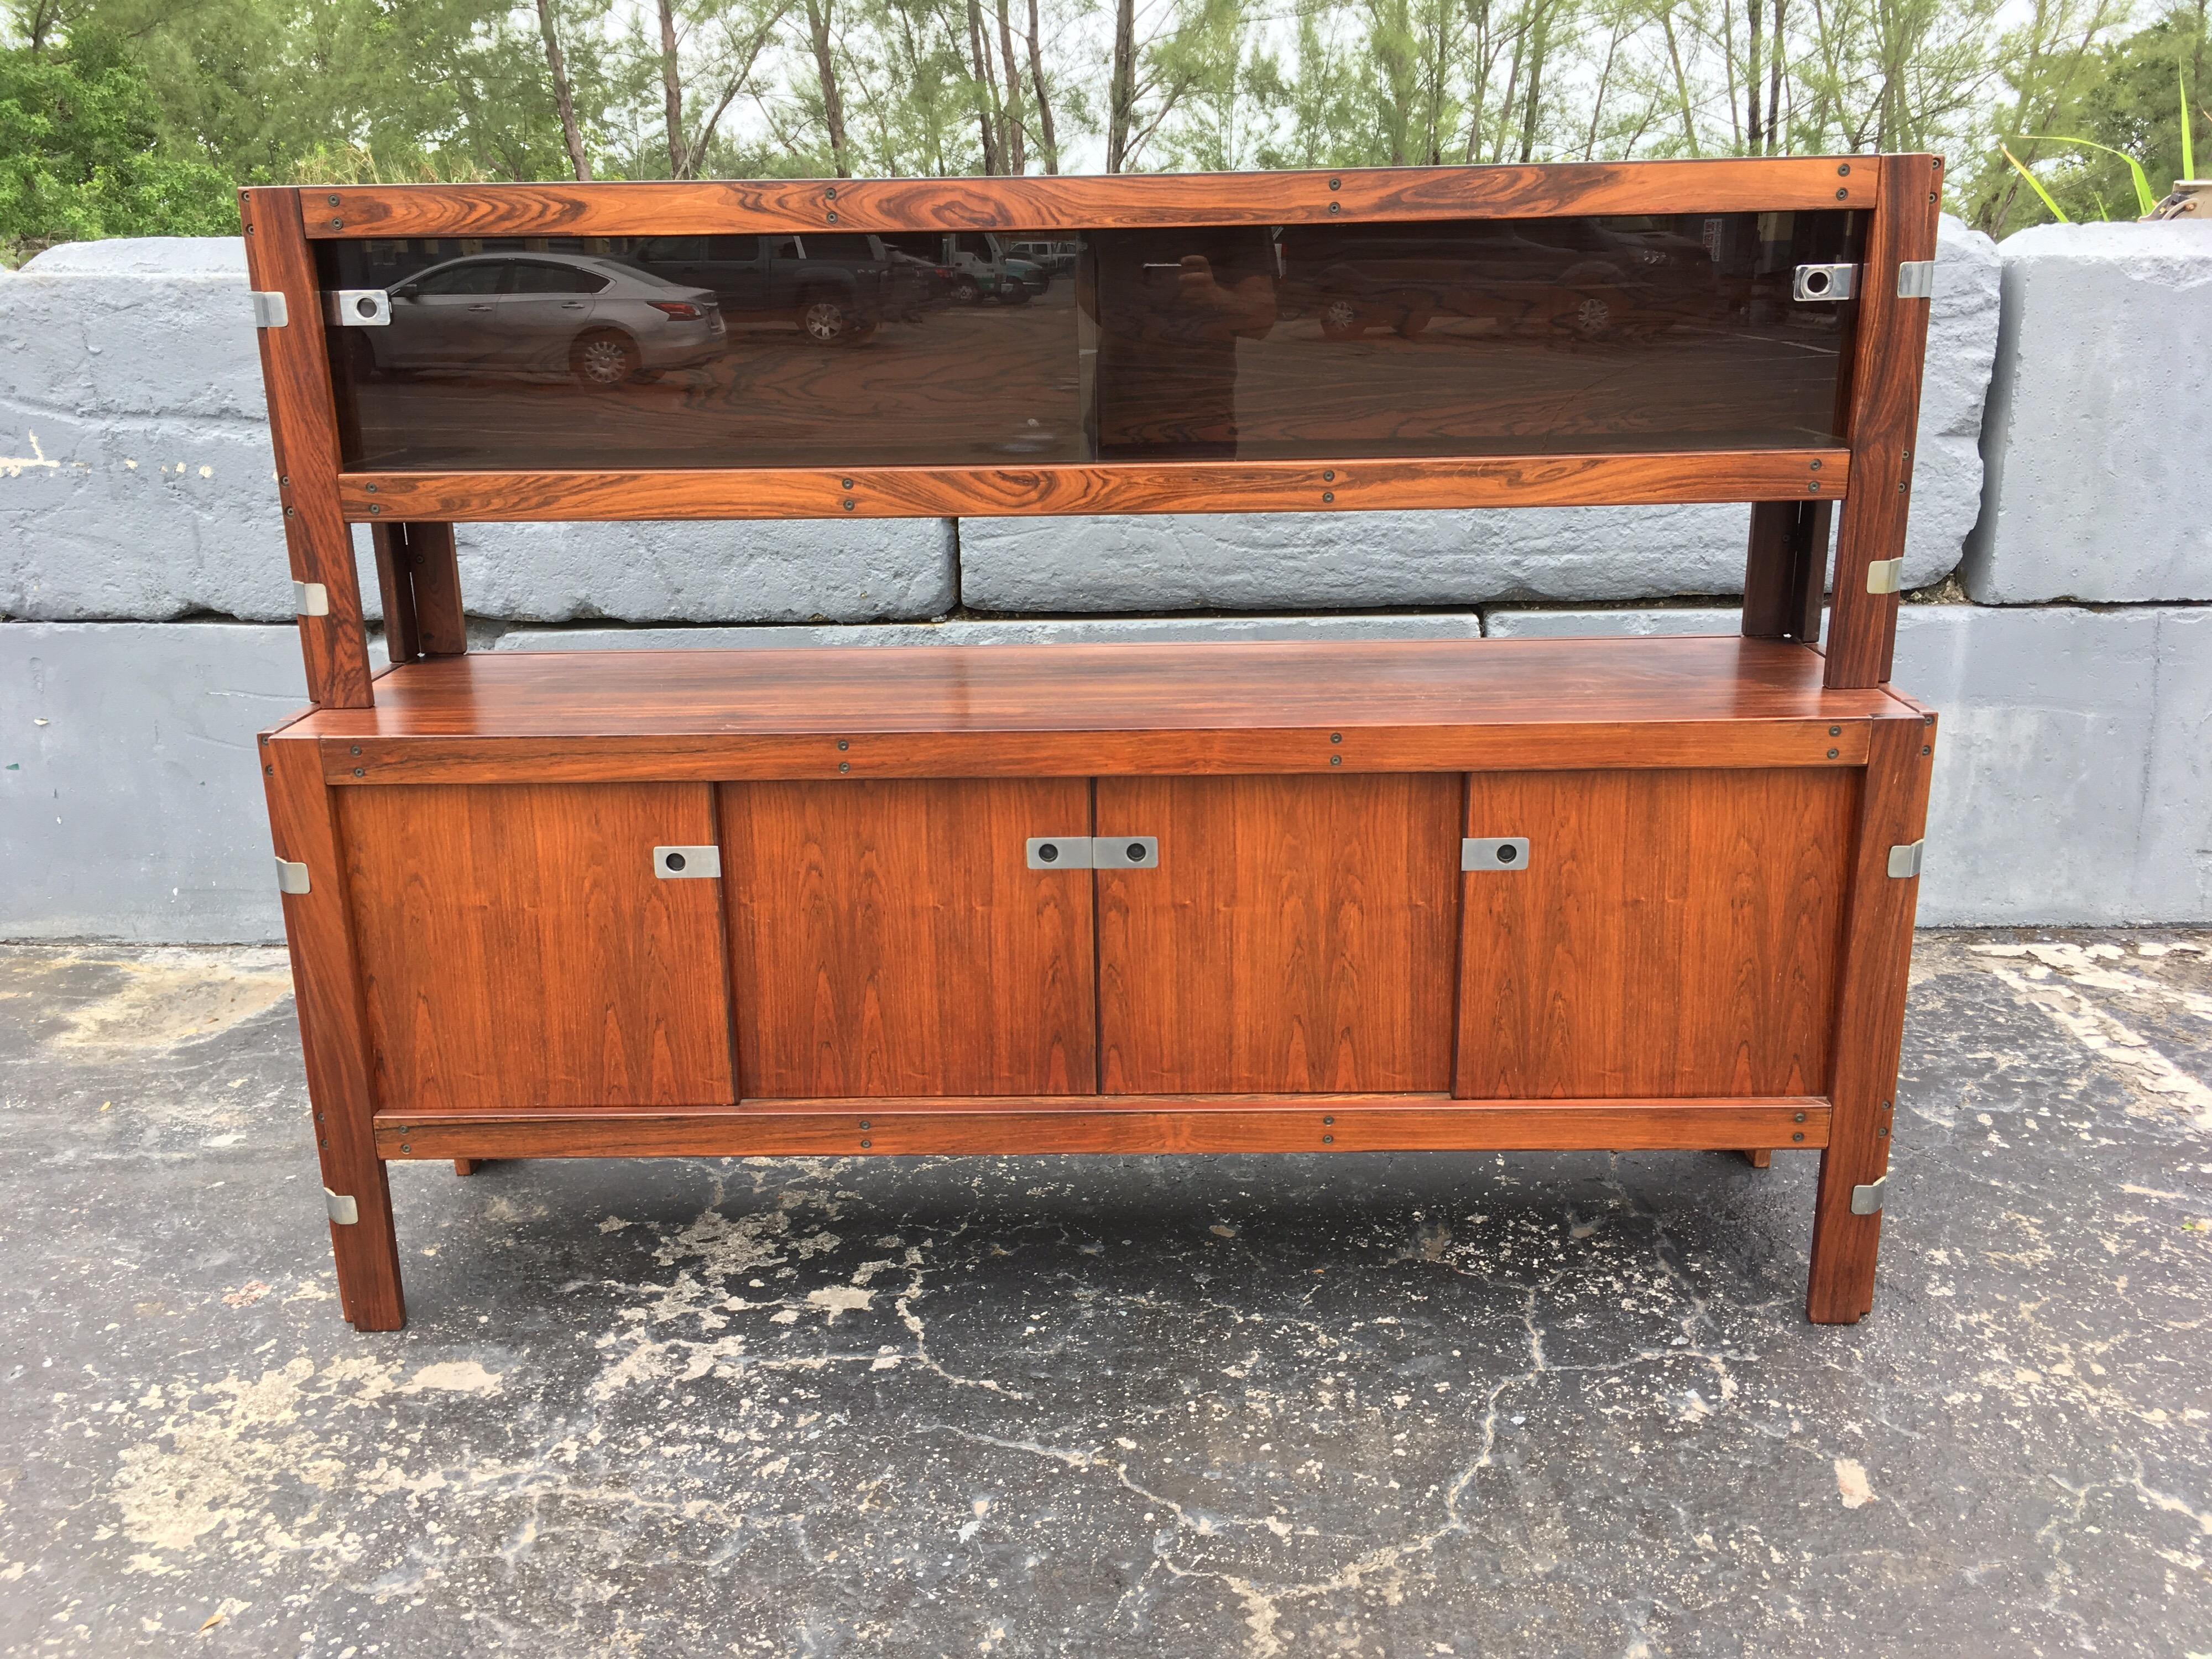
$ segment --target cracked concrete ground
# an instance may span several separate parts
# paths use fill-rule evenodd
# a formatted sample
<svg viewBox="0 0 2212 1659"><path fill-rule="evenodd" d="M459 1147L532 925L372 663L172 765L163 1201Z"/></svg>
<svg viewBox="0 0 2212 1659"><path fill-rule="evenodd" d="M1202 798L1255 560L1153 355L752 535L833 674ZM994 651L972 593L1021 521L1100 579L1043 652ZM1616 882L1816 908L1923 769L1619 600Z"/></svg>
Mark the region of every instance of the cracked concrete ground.
<svg viewBox="0 0 2212 1659"><path fill-rule="evenodd" d="M1800 1316L1814 1160L1671 1154L493 1164L465 1181L443 1165L394 1166L412 1324L397 1336L357 1337L337 1316L283 960L271 951L13 949L0 963L0 1654L28 1655L2199 1655L2211 1653L2212 934L1923 934L1918 952L1876 1312L1856 1328L1813 1328Z"/></svg>

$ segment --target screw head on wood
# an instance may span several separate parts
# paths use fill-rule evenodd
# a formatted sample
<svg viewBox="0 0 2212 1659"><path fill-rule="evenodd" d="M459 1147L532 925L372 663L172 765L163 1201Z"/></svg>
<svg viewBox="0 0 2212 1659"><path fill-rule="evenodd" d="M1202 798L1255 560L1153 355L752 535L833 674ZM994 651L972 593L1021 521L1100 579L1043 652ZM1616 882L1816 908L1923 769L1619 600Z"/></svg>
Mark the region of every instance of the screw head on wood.
<svg viewBox="0 0 2212 1659"><path fill-rule="evenodd" d="M342 229L343 225L343 220L335 218L329 222L330 227L332 230Z"/></svg>
<svg viewBox="0 0 2212 1659"><path fill-rule="evenodd" d="M335 207L339 204L339 198L333 193L326 196L326 204Z"/></svg>
<svg viewBox="0 0 2212 1659"><path fill-rule="evenodd" d="M1324 1126L1333 1126L1334 1122L1334 1119L1333 1115L1324 1115Z"/></svg>
<svg viewBox="0 0 2212 1659"><path fill-rule="evenodd" d="M865 1138L860 1140L860 1145L861 1150L869 1150L872 1146L872 1141Z"/></svg>
<svg viewBox="0 0 2212 1659"><path fill-rule="evenodd" d="M1334 474L1333 469L1324 470L1323 477L1324 483L1334 483Z"/></svg>
<svg viewBox="0 0 2212 1659"><path fill-rule="evenodd" d="M843 510L850 512L854 509L855 503L853 498L848 497L843 499L841 504Z"/></svg>
<svg viewBox="0 0 2212 1659"><path fill-rule="evenodd" d="M1339 214L1340 210L1340 203L1333 201L1328 205L1328 212L1332 215Z"/></svg>
<svg viewBox="0 0 2212 1659"><path fill-rule="evenodd" d="M848 762L840 762L838 767L839 774L849 773L850 766Z"/></svg>
<svg viewBox="0 0 2212 1659"><path fill-rule="evenodd" d="M1802 1123L1807 1121L1807 1115L1801 1111L1794 1115L1793 1121Z"/></svg>
<svg viewBox="0 0 2212 1659"><path fill-rule="evenodd" d="M834 210L828 212L827 216L827 222L833 224L838 222L838 215Z"/></svg>
<svg viewBox="0 0 2212 1659"><path fill-rule="evenodd" d="M1835 192L1835 199L1841 200L1848 199L1848 187L1839 187Z"/></svg>
<svg viewBox="0 0 2212 1659"><path fill-rule="evenodd" d="M1340 185L1340 178L1332 177L1328 181L1328 188L1332 192L1339 191Z"/></svg>
<svg viewBox="0 0 2212 1659"><path fill-rule="evenodd" d="M1851 170L1849 162L1839 164L1837 170L1839 176L1848 176Z"/></svg>
<svg viewBox="0 0 2212 1659"><path fill-rule="evenodd" d="M1832 726L1829 729L1829 736L1840 736L1840 726Z"/></svg>
<svg viewBox="0 0 2212 1659"><path fill-rule="evenodd" d="M1324 1144L1333 1144L1334 1140L1334 1134L1325 1134L1322 1138Z"/></svg>
<svg viewBox="0 0 2212 1659"><path fill-rule="evenodd" d="M1329 764L1333 767L1341 766L1341 755L1332 755L1329 758Z"/></svg>
<svg viewBox="0 0 2212 1659"><path fill-rule="evenodd" d="M354 756L357 757L361 755L362 750L357 745L350 747L350 753Z"/></svg>
<svg viewBox="0 0 2212 1659"><path fill-rule="evenodd" d="M1805 1137L1802 1132L1796 1132L1792 1137L1793 1142L1802 1142Z"/></svg>
<svg viewBox="0 0 2212 1659"><path fill-rule="evenodd" d="M1838 757L1839 752L1836 748L1831 748L1826 752L1826 757L1832 760Z"/></svg>
<svg viewBox="0 0 2212 1659"><path fill-rule="evenodd" d="M836 747L841 752L849 750L849 741L842 738L836 740Z"/></svg>
<svg viewBox="0 0 2212 1659"><path fill-rule="evenodd" d="M353 771L353 775L358 778L365 777L365 769L356 768Z"/></svg>
<svg viewBox="0 0 2212 1659"><path fill-rule="evenodd" d="M1324 490L1322 499L1324 503L1333 503L1334 497L1333 490Z"/></svg>
<svg viewBox="0 0 2212 1659"><path fill-rule="evenodd" d="M1333 744L1340 744L1342 740L1341 732L1331 732L1329 740Z"/></svg>

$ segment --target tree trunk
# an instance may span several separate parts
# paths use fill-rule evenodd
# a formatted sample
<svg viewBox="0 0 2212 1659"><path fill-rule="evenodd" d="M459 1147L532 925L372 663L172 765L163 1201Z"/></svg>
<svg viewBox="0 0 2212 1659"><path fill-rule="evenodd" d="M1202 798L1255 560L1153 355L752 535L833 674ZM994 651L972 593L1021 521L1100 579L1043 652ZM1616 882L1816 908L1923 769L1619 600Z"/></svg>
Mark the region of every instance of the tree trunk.
<svg viewBox="0 0 2212 1659"><path fill-rule="evenodd" d="M580 182L588 181L592 175L576 117L571 87L550 8L550 0L535 0L549 70L554 87L557 110L574 178Z"/></svg>
<svg viewBox="0 0 2212 1659"><path fill-rule="evenodd" d="M1017 66L1009 15L1008 0L997 0L997 16L1005 89L1001 145L1008 173L1018 176L1026 170L1025 131L1020 76Z"/></svg>
<svg viewBox="0 0 2212 1659"><path fill-rule="evenodd" d="M1127 157L1134 100L1134 49L1133 0L1116 0L1115 28L1105 167L1108 173L1121 173Z"/></svg>
<svg viewBox="0 0 2212 1659"><path fill-rule="evenodd" d="M658 0L664 91L664 111L672 178L682 179L691 176L691 161L683 132L683 90L672 0Z"/></svg>
<svg viewBox="0 0 2212 1659"><path fill-rule="evenodd" d="M1548 26L1551 20L1551 8L1547 5L1538 15L1534 26L1535 32L1531 49L1529 81L1523 120L1520 160L1524 164L1531 161L1539 114L1542 72L1548 46Z"/></svg>
<svg viewBox="0 0 2212 1659"><path fill-rule="evenodd" d="M1698 158L1700 154L1697 140L1692 104L1671 12L1662 12L1661 20L1670 57L1676 88L1680 117L1686 141L1692 158Z"/></svg>
<svg viewBox="0 0 2212 1659"><path fill-rule="evenodd" d="M1042 63L1038 0L1029 0L1027 44L1033 90L1036 103L1043 163L1047 174L1056 175L1060 171L1056 134Z"/></svg>
<svg viewBox="0 0 2212 1659"><path fill-rule="evenodd" d="M1746 82L1747 117L1746 131L1746 153L1753 156L1762 154L1761 84L1763 58L1764 0L1747 0L1748 44Z"/></svg>
<svg viewBox="0 0 2212 1659"><path fill-rule="evenodd" d="M1765 154L1771 155L1782 154L1784 147L1779 132L1782 90L1784 75L1785 0L1773 0L1773 24L1769 57L1769 71Z"/></svg>
<svg viewBox="0 0 2212 1659"><path fill-rule="evenodd" d="M834 0L807 0L806 7L811 40L823 98L825 124L836 177L852 177L848 149L843 107L832 53L830 27Z"/></svg>
<svg viewBox="0 0 2212 1659"><path fill-rule="evenodd" d="M983 46L981 17L979 0L967 0L967 14L972 72L974 76L984 173L988 175L997 175L1002 172L994 119L995 92Z"/></svg>

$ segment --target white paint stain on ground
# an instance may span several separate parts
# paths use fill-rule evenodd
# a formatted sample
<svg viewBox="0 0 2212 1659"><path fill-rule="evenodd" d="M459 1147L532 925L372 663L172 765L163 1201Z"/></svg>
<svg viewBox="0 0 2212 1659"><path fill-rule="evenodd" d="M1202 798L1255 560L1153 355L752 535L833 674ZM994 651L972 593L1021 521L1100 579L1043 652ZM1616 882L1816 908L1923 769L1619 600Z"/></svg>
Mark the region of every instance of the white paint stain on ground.
<svg viewBox="0 0 2212 1659"><path fill-rule="evenodd" d="M438 1362L423 1367L394 1392L404 1395L440 1392L487 1395L500 1392L501 1375L488 1371L476 1360Z"/></svg>
<svg viewBox="0 0 2212 1659"><path fill-rule="evenodd" d="M119 975L119 982L109 993L64 1012L65 1029L52 1041L54 1047L66 1050L117 1052L170 1048L219 1035L281 1003L293 989L289 963L283 951L265 950L220 953L167 949L110 959L80 957L64 959L57 968L93 960Z"/></svg>
<svg viewBox="0 0 2212 1659"><path fill-rule="evenodd" d="M1832 1462L1839 1497L1844 1507L1855 1510L1879 1501L1873 1491L1865 1468L1857 1460L1838 1458Z"/></svg>
<svg viewBox="0 0 2212 1659"><path fill-rule="evenodd" d="M2212 1088L2184 1069L2108 1009L2091 999L2089 989L2136 993L2147 986L2180 1002L2193 996L2137 975L2116 974L2078 946L1976 946L1985 968L2011 989L2018 1000L2045 1013L2086 1049L2120 1069L2151 1106L2163 1105L2186 1115L2194 1127L2212 1132ZM2017 950L2022 957L2045 951L2033 968L2018 969L2004 959Z"/></svg>

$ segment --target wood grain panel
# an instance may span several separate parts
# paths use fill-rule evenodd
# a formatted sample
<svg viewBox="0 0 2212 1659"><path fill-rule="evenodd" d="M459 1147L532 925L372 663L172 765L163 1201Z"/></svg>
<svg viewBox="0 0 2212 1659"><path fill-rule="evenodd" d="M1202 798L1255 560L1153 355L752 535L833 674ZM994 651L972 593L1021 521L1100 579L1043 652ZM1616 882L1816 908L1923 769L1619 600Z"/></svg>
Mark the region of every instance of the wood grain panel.
<svg viewBox="0 0 2212 1659"><path fill-rule="evenodd" d="M251 284L256 291L283 294L289 317L285 327L257 330L292 579L322 585L328 592L328 614L298 619L309 695L319 706L365 708L374 703L365 625L351 539L338 504L339 445L333 389L325 346L319 281L301 229L299 191L289 188L256 188L240 191L240 210Z"/></svg>
<svg viewBox="0 0 2212 1659"><path fill-rule="evenodd" d="M281 899L295 985L296 1008L322 1182L330 1192L355 1199L358 1219L351 1224L330 1224L341 1312L358 1330L390 1331L404 1327L405 1314L387 1176L374 1141L369 1039L331 793L321 781L314 745L280 730L261 734L259 749L276 857L307 866L310 890Z"/></svg>
<svg viewBox="0 0 2212 1659"><path fill-rule="evenodd" d="M1206 512L1311 512L1591 504L1652 504L1800 499L1816 471L1826 492L1850 488L1851 453L1838 447L1372 459L1052 465L1022 467L880 466L848 469L705 468L614 471L347 472L339 485L345 517L362 523L392 515L454 521L1006 516Z"/></svg>
<svg viewBox="0 0 2212 1659"><path fill-rule="evenodd" d="M1882 183L1875 164L1864 156L1193 174L560 185L338 185L309 191L308 234L316 238L668 234L781 230L1040 230L1160 225L1352 222L1462 217L1783 210L1872 206Z"/></svg>
<svg viewBox="0 0 2212 1659"><path fill-rule="evenodd" d="M1227 778L1102 778L1097 784L1098 835L1158 836L1159 868L1098 872L1100 1035L1105 1093L1442 1090L1449 1083L1460 777L1449 774Z"/></svg>
<svg viewBox="0 0 2212 1659"><path fill-rule="evenodd" d="M1942 179L1940 158L1915 155L1883 157L1883 204L1873 217L1863 256L1863 298L1858 301L1848 428L1855 471L1838 526L1832 613L1827 636L1827 684L1836 687L1877 685L1887 680L1891 672L1899 594L1870 595L1865 589L1868 566L1905 551L1929 301L1896 296L1898 264L1935 258Z"/></svg>
<svg viewBox="0 0 2212 1659"><path fill-rule="evenodd" d="M734 1098L719 884L711 879L663 880L653 873L653 848L715 842L711 792L702 784L495 786L348 791L341 798L349 878L378 1067L378 1095L385 1109L714 1103Z"/></svg>
<svg viewBox="0 0 2212 1659"><path fill-rule="evenodd" d="M378 1147L386 1158L945 1154L1328 1152L1418 1150L1731 1149L1747 1139L1817 1149L1827 1142L1829 1110L1822 1100L1465 1103L1415 1093L1377 1096L1144 1097L1092 1100L1003 1099L748 1102L733 1108L672 1110L386 1115L378 1119Z"/></svg>
<svg viewBox="0 0 2212 1659"><path fill-rule="evenodd" d="M1919 878L1891 878L1886 866L1891 848L1918 841L1924 835L1936 732L1935 715L1923 712L1918 717L1876 721L1857 836L1837 1022L1836 1055L1831 1096L1836 1109L1830 1147L1822 1160L1813 1235L1807 1317L1816 1323L1853 1323L1871 1310L1881 1216L1851 1213L1851 1189L1882 1177L1888 1165Z"/></svg>
<svg viewBox="0 0 2212 1659"><path fill-rule="evenodd" d="M1849 890L1860 778L1848 770L1478 775L1470 781L1468 835L1529 837L1525 870L1470 872L1466 882L1458 1094L1475 1097L1819 1095L1827 1091L1843 911Z"/></svg>
<svg viewBox="0 0 2212 1659"><path fill-rule="evenodd" d="M468 645L453 529L450 522L417 521L406 526L419 648L428 657L465 654Z"/></svg>
<svg viewBox="0 0 2212 1659"><path fill-rule="evenodd" d="M1080 778L1008 781L734 784L720 791L742 1087L747 1096L1087 1094L1095 1088L1093 919L1090 876L1079 869L1032 871L1025 866L1028 837L1089 834L1090 786Z"/></svg>

